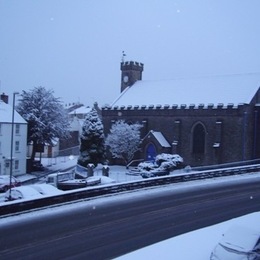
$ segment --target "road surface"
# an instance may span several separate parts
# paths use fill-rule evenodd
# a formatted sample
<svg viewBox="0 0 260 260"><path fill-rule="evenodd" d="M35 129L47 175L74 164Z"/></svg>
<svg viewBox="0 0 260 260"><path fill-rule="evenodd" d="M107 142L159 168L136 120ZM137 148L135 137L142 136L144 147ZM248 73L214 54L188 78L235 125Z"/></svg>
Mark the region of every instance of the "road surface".
<svg viewBox="0 0 260 260"><path fill-rule="evenodd" d="M17 217L15 221L0 223L0 254L2 259L110 259L159 241L193 230L217 223L252 212L260 211L260 178L256 179L247 179L243 181L221 183L217 185L212 182L194 186L181 188L177 185L172 185L162 188L148 189L144 192L133 192L122 195L116 195L104 198L91 200L68 206L63 211L61 207L54 208L46 214L38 214L26 217Z"/></svg>

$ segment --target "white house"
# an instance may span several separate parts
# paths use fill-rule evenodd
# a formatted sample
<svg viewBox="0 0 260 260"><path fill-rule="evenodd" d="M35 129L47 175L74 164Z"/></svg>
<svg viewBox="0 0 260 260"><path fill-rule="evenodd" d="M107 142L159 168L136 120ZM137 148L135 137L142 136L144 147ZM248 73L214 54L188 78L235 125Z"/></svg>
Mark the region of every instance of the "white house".
<svg viewBox="0 0 260 260"><path fill-rule="evenodd" d="M0 175L9 175L10 173L11 146L11 140L12 118L12 106L11 106L0 99ZM21 175L26 173L26 164L27 142L27 123L15 110L14 115L14 124L13 147L13 163L12 172L13 176Z"/></svg>

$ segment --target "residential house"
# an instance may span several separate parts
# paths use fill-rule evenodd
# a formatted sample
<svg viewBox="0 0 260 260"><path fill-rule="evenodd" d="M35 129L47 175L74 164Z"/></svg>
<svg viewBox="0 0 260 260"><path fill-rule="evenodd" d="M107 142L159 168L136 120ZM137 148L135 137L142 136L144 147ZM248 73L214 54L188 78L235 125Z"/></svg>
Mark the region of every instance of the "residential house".
<svg viewBox="0 0 260 260"><path fill-rule="evenodd" d="M86 115L91 111L92 107L81 105L82 106L78 106L73 109L68 110L68 116L70 124L70 133L71 137L68 139L64 140L64 139L60 140L60 152L59 150L60 155L69 155L73 154L74 155L79 155L80 138L82 130L82 128ZM101 113L97 103L94 103L94 107L97 111L100 116L102 114Z"/></svg>
<svg viewBox="0 0 260 260"><path fill-rule="evenodd" d="M0 175L6 175L10 174L11 152L11 143L12 121L12 107L8 103L8 96L2 93L0 100ZM14 126L13 143L13 154L12 159L13 157L12 172L13 176L21 175L26 173L26 164L27 142L27 122L14 110L14 123L13 128Z"/></svg>

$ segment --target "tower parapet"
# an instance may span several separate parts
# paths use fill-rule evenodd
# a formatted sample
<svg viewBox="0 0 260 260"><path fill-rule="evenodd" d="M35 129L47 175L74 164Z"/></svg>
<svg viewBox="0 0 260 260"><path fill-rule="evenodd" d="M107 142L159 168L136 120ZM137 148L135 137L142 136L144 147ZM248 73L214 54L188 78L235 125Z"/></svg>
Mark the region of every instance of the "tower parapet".
<svg viewBox="0 0 260 260"><path fill-rule="evenodd" d="M133 85L136 81L141 80L142 80L142 73L144 68L144 64L139 62L129 61L125 61L127 62L121 62L121 72L122 70L121 77L121 92L122 92L128 87Z"/></svg>
<svg viewBox="0 0 260 260"><path fill-rule="evenodd" d="M144 64L142 63L131 61L127 61L125 62L121 62L121 68L122 72L124 70L132 70L141 71L142 73L144 66Z"/></svg>

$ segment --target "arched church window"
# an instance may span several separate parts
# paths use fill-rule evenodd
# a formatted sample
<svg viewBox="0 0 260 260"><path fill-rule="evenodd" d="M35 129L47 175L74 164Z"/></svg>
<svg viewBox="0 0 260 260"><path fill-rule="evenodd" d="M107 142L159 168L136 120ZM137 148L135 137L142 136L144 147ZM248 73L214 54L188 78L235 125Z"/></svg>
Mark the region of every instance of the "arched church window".
<svg viewBox="0 0 260 260"><path fill-rule="evenodd" d="M204 126L200 123L199 123L194 127L193 132L193 149L192 149L194 154L201 154L205 153L205 130Z"/></svg>

